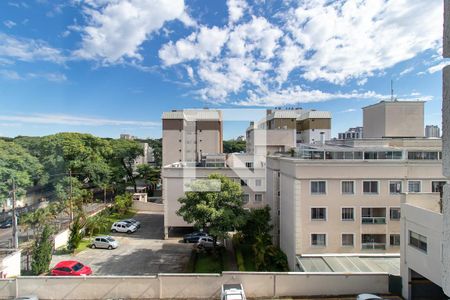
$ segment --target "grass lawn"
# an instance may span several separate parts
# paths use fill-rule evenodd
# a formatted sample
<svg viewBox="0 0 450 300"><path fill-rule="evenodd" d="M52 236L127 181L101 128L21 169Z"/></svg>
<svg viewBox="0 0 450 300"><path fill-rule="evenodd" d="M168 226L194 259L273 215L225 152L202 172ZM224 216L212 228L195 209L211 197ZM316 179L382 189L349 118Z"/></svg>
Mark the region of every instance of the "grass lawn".
<svg viewBox="0 0 450 300"><path fill-rule="evenodd" d="M256 271L255 263L254 259L254 255L253 250L251 245L245 244L241 244L237 247L240 247L244 261L245 271Z"/></svg>
<svg viewBox="0 0 450 300"><path fill-rule="evenodd" d="M74 253L76 254L84 250L89 247L90 243L90 238L83 238L83 239L80 243L78 247L75 249Z"/></svg>
<svg viewBox="0 0 450 300"><path fill-rule="evenodd" d="M222 264L222 259L221 255L216 253L214 255L213 253L199 252L197 255L194 271L196 273L221 273L223 269Z"/></svg>

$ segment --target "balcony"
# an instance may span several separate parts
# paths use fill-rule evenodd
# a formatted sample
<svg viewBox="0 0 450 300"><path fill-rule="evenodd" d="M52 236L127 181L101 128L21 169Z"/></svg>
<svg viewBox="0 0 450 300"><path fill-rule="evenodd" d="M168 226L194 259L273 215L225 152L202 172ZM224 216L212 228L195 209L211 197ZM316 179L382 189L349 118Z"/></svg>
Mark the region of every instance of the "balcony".
<svg viewBox="0 0 450 300"><path fill-rule="evenodd" d="M361 213L362 217L361 218L361 223L364 224L386 224L386 208L362 208Z"/></svg>
<svg viewBox="0 0 450 300"><path fill-rule="evenodd" d="M384 217L362 217L362 224L386 224L386 218Z"/></svg>
<svg viewBox="0 0 450 300"><path fill-rule="evenodd" d="M386 248L386 243L363 243L361 244L362 250L385 250Z"/></svg>
<svg viewBox="0 0 450 300"><path fill-rule="evenodd" d="M384 234L362 234L361 237L361 249L364 250L386 250L386 235Z"/></svg>

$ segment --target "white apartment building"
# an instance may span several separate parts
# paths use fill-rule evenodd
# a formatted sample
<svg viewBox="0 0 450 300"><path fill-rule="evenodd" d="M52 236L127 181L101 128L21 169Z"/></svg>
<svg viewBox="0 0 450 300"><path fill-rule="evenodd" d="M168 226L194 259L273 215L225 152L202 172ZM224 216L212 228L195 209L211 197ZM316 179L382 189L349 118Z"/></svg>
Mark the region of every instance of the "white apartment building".
<svg viewBox="0 0 450 300"><path fill-rule="evenodd" d="M400 253L400 200L402 192L418 193L431 192L440 188L445 179L442 175L441 158L441 141L422 139L394 140L368 140L364 148L364 140L358 140L358 145L330 145L320 146L306 145L299 149L294 157L272 156L267 158L267 200L272 209L272 218L274 222L274 239L288 257L290 268L296 270L296 257L309 254L360 253Z"/></svg>
<svg viewBox="0 0 450 300"><path fill-rule="evenodd" d="M353 127L355 128L350 128L346 131L342 133L338 133L338 138L339 140L350 139L362 139L363 137L363 127Z"/></svg>
<svg viewBox="0 0 450 300"><path fill-rule="evenodd" d="M297 118L297 143L310 144L323 144L331 139L331 113L326 111L320 111L312 110L304 113Z"/></svg>
<svg viewBox="0 0 450 300"><path fill-rule="evenodd" d="M439 126L435 125L426 125L425 130L425 137L430 138L439 138L441 137L440 130Z"/></svg>
<svg viewBox="0 0 450 300"><path fill-rule="evenodd" d="M265 194L266 186L265 173L265 161L264 157L259 158L252 155L240 154L232 154L227 156L224 154L215 154L213 155L205 155L202 159L200 163L175 163L164 166L162 170L163 186L164 216L164 231L166 239L169 236L171 228L190 227L193 225L187 223L179 216L176 213L180 206L178 199L184 196L187 190L188 184L197 179L205 179L211 174L221 174L233 179L241 185L244 192L244 206L247 208L263 207L267 205Z"/></svg>
<svg viewBox="0 0 450 300"><path fill-rule="evenodd" d="M402 296L406 299L449 299L445 295L442 289L443 269L450 267L444 265L442 236L443 222L441 193L423 193L421 194L403 194L401 202L401 209L402 213L401 222L401 262L402 288Z"/></svg>
<svg viewBox="0 0 450 300"><path fill-rule="evenodd" d="M220 110L198 109L187 109L185 110L176 110L169 112L164 112L162 117L163 129L163 137L162 146L163 148L162 161L163 166L177 162L198 162L203 154L223 153L222 123L222 114Z"/></svg>

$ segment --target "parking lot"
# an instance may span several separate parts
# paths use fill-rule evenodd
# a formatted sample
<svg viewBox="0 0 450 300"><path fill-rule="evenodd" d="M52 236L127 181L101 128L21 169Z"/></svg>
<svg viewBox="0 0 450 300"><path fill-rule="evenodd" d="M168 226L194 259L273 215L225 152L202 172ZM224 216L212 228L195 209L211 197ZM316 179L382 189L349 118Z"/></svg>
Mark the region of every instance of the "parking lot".
<svg viewBox="0 0 450 300"><path fill-rule="evenodd" d="M77 260L91 267L93 271L93 275L150 275L158 273L166 273L183 272L184 268L188 261L192 250L192 244L184 244L179 242L179 238L172 238L168 240L163 240L163 214L157 213L145 213L141 212L136 214L134 218L141 222L141 228L136 232L132 234L120 233L111 234L119 243L119 247L113 250L101 249L87 249L75 255L54 255L52 261L51 267L63 260Z"/></svg>

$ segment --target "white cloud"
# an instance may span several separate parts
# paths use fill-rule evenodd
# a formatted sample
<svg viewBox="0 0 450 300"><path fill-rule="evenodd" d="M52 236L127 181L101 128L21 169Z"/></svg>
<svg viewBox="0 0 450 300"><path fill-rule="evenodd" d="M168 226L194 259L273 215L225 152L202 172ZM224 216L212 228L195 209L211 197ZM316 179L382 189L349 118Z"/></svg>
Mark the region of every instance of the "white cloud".
<svg viewBox="0 0 450 300"><path fill-rule="evenodd" d="M16 71L8 70L0 70L0 77L11 80L21 80L22 78Z"/></svg>
<svg viewBox="0 0 450 300"><path fill-rule="evenodd" d="M407 74L410 73L415 69L412 67L410 67L405 69L398 75L403 76Z"/></svg>
<svg viewBox="0 0 450 300"><path fill-rule="evenodd" d="M19 74L18 72L11 70L7 70L3 69L5 70L0 70L0 77L10 80L17 80L38 79L44 79L51 82L57 82L55 83L63 82L67 80L67 77L62 73L44 73L40 72L36 73L30 72L31 73Z"/></svg>
<svg viewBox="0 0 450 300"><path fill-rule="evenodd" d="M356 85L364 85L370 77L385 74L385 70L401 62L412 58L429 49L435 51L441 47L442 31L442 4L440 0L406 0L386 1L382 0L362 1L345 0L337 2L324 0L293 1L289 4L295 6L282 11L278 11L272 24L267 18L253 14L264 10L251 7L244 1L227 1L229 12L229 22L221 28L214 27L218 34L208 37L216 42L216 51L206 51L199 41L198 35L208 27L200 25L200 30L180 39L172 41L162 46L158 55L166 67L178 64L190 65L193 70L186 75L197 74L199 79L196 94L206 101L223 102L247 93L259 96L270 104L275 102L268 96L276 96L281 101L296 101L294 95L303 95L299 101L303 101L313 95L323 99L336 99L335 94L299 90L300 83L307 81L324 81L339 85L355 80Z"/></svg>
<svg viewBox="0 0 450 300"><path fill-rule="evenodd" d="M184 0L117 0L113 1L93 0L89 0L84 8L84 12L88 18L88 25L83 29L82 38L82 47L73 53L78 57L86 59L97 59L101 60L105 63L115 63L123 61L123 59L140 60L143 58L140 52L142 43L148 39L152 33L162 28L165 22L177 19L181 19L184 23L190 23L194 22L186 15L185 9Z"/></svg>
<svg viewBox="0 0 450 300"><path fill-rule="evenodd" d="M15 59L28 62L37 61L46 61L61 64L65 62L66 58L63 54L61 50L52 47L42 40L38 40L23 38L16 37L2 33L0 31L0 58L8 58Z"/></svg>
<svg viewBox="0 0 450 300"><path fill-rule="evenodd" d="M349 108L351 109L347 109L340 112L341 113L346 113L355 112L356 110L357 109Z"/></svg>
<svg viewBox="0 0 450 300"><path fill-rule="evenodd" d="M10 20L7 20L2 23L6 26L6 27L11 28L17 25L16 24L15 22Z"/></svg>
<svg viewBox="0 0 450 300"><path fill-rule="evenodd" d="M64 115L38 114L34 114L30 115L0 115L0 121L16 122L20 123L39 124L53 124L66 125L89 126L117 126L128 125L133 126L154 127L159 126L159 122L144 121L128 120L122 120L102 118L92 117L82 117L76 116Z"/></svg>
<svg viewBox="0 0 450 300"><path fill-rule="evenodd" d="M231 24L237 22L244 15L244 11L246 10L248 6L245 0L227 0L228 11L229 17L229 24Z"/></svg>
<svg viewBox="0 0 450 300"><path fill-rule="evenodd" d="M450 65L450 60L446 60L448 61L443 61L436 65L429 67L426 71L427 73L432 74L440 71L445 67L449 65Z"/></svg>

